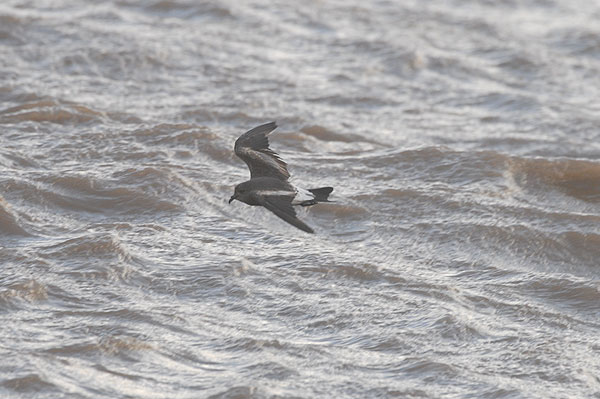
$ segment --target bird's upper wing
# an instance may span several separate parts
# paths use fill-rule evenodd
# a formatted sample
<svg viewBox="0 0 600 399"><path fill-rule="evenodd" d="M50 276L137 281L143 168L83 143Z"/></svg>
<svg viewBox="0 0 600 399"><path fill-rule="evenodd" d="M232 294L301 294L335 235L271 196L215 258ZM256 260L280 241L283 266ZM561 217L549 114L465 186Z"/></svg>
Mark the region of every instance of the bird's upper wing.
<svg viewBox="0 0 600 399"><path fill-rule="evenodd" d="M314 233L313 229L298 219L292 204L293 195L257 195L258 201L266 208L285 221L294 226L308 233Z"/></svg>
<svg viewBox="0 0 600 399"><path fill-rule="evenodd" d="M288 179L290 175L287 169L287 164L273 151L269 147L268 136L277 126L275 122L271 122L254 128L245 133L236 140L234 148L235 154L247 164L251 174L251 178L262 177L273 177L284 180Z"/></svg>

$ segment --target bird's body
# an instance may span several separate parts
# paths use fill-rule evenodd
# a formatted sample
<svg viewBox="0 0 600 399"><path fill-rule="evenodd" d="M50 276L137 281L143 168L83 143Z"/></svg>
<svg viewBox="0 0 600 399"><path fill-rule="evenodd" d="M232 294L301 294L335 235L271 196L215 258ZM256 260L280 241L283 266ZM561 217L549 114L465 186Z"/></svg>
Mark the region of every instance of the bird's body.
<svg viewBox="0 0 600 399"><path fill-rule="evenodd" d="M234 148L236 154L248 165L251 175L251 179L236 186L234 194L230 199L230 203L235 199L252 206L263 206L287 222L308 233L315 233L312 229L297 218L293 205L309 206L321 202L328 202L328 196L333 190L332 186L306 190L296 187L288 182L289 174L286 163L280 159L278 155L269 148L267 135L277 127L275 123L271 122L252 129L238 138Z"/></svg>

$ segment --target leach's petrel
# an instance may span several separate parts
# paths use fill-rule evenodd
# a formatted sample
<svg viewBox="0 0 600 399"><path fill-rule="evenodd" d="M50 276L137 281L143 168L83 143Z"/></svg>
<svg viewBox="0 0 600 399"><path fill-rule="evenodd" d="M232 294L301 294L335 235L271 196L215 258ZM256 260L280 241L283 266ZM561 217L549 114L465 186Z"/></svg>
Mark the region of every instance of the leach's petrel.
<svg viewBox="0 0 600 399"><path fill-rule="evenodd" d="M234 148L235 154L246 163L250 171L250 180L239 184L235 188L234 195L230 198L229 203L236 199L252 206L263 206L285 221L308 233L314 233L313 229L298 219L293 205L309 206L321 202L328 202L328 196L333 190L332 186L306 190L292 185L287 181L290 175L287 169L287 164L273 151L269 147L268 136L277 126L274 121L251 129L236 140Z"/></svg>

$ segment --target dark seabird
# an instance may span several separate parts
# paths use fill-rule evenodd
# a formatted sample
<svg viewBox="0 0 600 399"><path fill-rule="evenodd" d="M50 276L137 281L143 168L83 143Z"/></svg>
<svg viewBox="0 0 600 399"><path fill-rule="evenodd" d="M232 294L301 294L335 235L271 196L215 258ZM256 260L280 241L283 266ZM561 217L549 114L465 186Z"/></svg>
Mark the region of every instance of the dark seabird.
<svg viewBox="0 0 600 399"><path fill-rule="evenodd" d="M332 186L306 190L292 185L288 181L290 175L287 169L287 164L273 151L269 147L268 136L277 126L274 121L251 129L236 140L234 148L235 154L246 163L250 171L250 180L239 184L235 188L234 195L230 198L229 203L236 199L252 206L263 206L285 221L308 233L314 233L313 229L297 218L293 205L309 206L321 202L328 202L328 196L333 190Z"/></svg>

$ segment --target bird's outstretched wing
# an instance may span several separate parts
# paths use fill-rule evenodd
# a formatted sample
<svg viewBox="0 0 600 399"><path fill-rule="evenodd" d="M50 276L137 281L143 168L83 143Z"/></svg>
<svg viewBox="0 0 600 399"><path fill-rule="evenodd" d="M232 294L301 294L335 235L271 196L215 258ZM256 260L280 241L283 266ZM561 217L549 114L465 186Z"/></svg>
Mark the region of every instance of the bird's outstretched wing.
<svg viewBox="0 0 600 399"><path fill-rule="evenodd" d="M290 176L287 168L287 164L273 151L269 147L268 136L277 126L275 122L271 122L254 128L245 133L236 140L234 148L235 154L245 162L250 170L251 178L262 177L273 177L278 179L287 180Z"/></svg>
<svg viewBox="0 0 600 399"><path fill-rule="evenodd" d="M258 196L259 203L285 221L294 226L308 233L314 233L313 229L298 219L291 202L294 196L274 195L269 196Z"/></svg>

